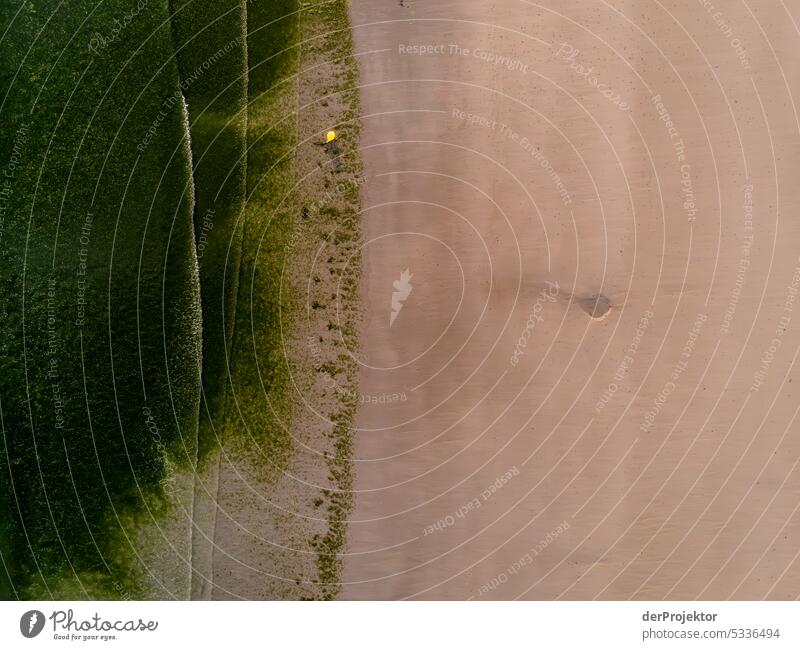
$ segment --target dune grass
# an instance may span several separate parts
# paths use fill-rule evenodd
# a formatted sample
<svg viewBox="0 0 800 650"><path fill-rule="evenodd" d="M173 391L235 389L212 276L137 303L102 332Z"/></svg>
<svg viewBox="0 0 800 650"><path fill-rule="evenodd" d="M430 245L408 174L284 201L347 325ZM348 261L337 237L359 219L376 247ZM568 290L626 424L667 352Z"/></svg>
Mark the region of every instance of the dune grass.
<svg viewBox="0 0 800 650"><path fill-rule="evenodd" d="M299 582L289 597L330 599L336 597L341 571L341 555L346 539L346 522L351 506L352 422L355 412L357 366L350 357L337 349L333 373L341 378L343 390L333 400L310 389L317 377L293 376L293 363L309 351L293 349L293 334L305 325L306 277L297 277L293 264L306 269L322 240L335 231L335 250L325 251L318 268L330 267L330 277L348 267L338 298L345 312L341 335L347 348L354 349L359 265L359 189L357 69L353 59L346 0L338 0L301 6L296 2L248 3L248 40L249 77L247 203L237 315L232 358L232 399L226 401L226 453L236 461L244 458L257 468L259 481L278 483L296 460L308 454L294 439L304 437L303 425L318 426L305 417L306 406L297 396L298 385L309 382L308 399L320 401L313 406L324 408L333 426L310 442L323 457L319 486L296 487L289 478L282 487L297 491L297 498L317 504L313 516L321 520L308 531L309 539L276 540L301 552L285 554L281 575ZM318 145L324 132L335 126L345 151L339 173L333 173L324 149ZM305 526L300 515L304 509L297 503L287 525L297 528ZM338 281L318 285L336 292ZM311 567L297 555L311 553Z"/></svg>
<svg viewBox="0 0 800 650"><path fill-rule="evenodd" d="M321 506L326 514L325 534L314 542L320 599L334 599L339 593L347 535L347 519L352 509L353 476L352 472L353 422L356 412L358 388L358 365L351 354L344 352L358 349L357 326L360 310L358 293L361 270L360 187L363 180L358 147L360 136L358 72L351 36L347 0L332 0L311 5L304 12L302 45L305 85L316 90L311 93L306 92L301 130L305 138L321 138L319 131L334 128L342 151L337 173L331 175L329 160L324 161L327 173L312 173L299 191L306 201L314 201L318 208L315 218L317 232L326 234L333 243L328 272L337 279L336 300L340 305L327 327L335 326L338 332L326 362L316 370L337 379L340 388L327 416L333 425L330 432L326 463L331 489L321 490Z"/></svg>

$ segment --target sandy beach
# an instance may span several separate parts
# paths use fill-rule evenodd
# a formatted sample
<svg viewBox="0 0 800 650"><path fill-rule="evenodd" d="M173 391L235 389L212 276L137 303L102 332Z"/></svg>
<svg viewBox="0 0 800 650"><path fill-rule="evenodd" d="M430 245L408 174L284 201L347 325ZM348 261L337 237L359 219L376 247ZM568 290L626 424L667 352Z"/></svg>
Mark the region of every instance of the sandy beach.
<svg viewBox="0 0 800 650"><path fill-rule="evenodd" d="M738 3L716 8L709 2L584 2L353 0L351 14L361 85L364 231L359 406L355 447L355 507L350 519L341 597L348 599L752 599L797 597L800 489L796 370L800 325L796 168L800 162L797 41L800 10L788 3Z"/></svg>

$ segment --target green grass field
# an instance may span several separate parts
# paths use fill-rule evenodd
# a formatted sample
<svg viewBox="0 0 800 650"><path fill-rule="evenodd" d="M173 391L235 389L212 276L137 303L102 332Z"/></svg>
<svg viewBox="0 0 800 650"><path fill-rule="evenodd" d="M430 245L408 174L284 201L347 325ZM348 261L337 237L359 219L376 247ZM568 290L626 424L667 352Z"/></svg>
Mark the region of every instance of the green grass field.
<svg viewBox="0 0 800 650"><path fill-rule="evenodd" d="M127 597L173 590L169 582L146 565L145 545L162 545L160 557L187 571L184 540L144 540L141 531L159 520L180 498L172 479L195 462L200 379L199 286L192 219L193 198L187 130L166 2L148 1L143 9L117 0L100 4L79 0L55 12L58 2L3 3L2 82L3 152L13 151L15 134L24 130L5 197L0 251L3 342L0 394L2 406L2 484L6 597Z"/></svg>
<svg viewBox="0 0 800 650"><path fill-rule="evenodd" d="M204 550L197 540L213 528L214 478L221 449L250 464L268 484L282 472L294 451L288 426L293 416L289 372L282 343L296 306L285 274L298 201L285 200L296 178L300 3L296 0L140 0L136 2L78 0L67 7L52 0L13 2L0 7L1 166L0 189L0 539L0 598L195 598L194 571ZM329 534L318 544L319 581L336 583L349 503L349 429L352 407L342 410L330 468L343 492L329 495ZM347 2L335 2L318 9L338 29L347 29ZM313 46L331 48L336 58L350 54L348 38ZM323 91L332 92L355 85L355 71ZM356 140L358 127L341 125ZM357 219L340 226L357 230Z"/></svg>

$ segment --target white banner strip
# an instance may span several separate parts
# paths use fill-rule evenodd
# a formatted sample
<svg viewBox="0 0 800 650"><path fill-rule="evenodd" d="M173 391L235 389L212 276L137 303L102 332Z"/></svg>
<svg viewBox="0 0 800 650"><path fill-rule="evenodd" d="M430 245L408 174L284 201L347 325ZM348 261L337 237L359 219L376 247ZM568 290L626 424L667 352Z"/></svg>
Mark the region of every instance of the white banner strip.
<svg viewBox="0 0 800 650"><path fill-rule="evenodd" d="M365 650L454 647L460 650L496 648L638 648L674 646L692 648L800 648L799 623L800 605L793 602L430 602L187 602L120 602L0 602L0 648L102 647L143 649L185 648L187 643L197 643L199 648L311 648Z"/></svg>

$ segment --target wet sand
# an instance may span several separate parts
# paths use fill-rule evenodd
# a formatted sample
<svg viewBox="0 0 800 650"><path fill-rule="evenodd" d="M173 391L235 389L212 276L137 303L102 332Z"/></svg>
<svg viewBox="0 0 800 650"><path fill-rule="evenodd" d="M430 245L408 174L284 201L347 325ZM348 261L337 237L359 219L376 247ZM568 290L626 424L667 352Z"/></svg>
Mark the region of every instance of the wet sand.
<svg viewBox="0 0 800 650"><path fill-rule="evenodd" d="M342 596L349 599L593 599L796 598L800 581L800 487L796 356L800 331L798 220L800 145L798 45L800 12L789 3L741 3L710 10L707 3L456 1L353 0L351 14L360 67L365 172L361 350L361 407L357 417L355 489Z"/></svg>

